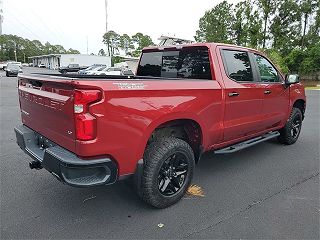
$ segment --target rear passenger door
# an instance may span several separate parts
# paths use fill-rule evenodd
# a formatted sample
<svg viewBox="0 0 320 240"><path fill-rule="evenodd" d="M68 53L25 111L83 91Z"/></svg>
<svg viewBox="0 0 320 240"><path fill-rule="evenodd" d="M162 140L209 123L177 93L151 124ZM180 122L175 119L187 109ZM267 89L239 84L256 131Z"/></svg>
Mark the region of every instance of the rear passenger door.
<svg viewBox="0 0 320 240"><path fill-rule="evenodd" d="M222 70L222 76L225 86L225 101L224 128L224 142L230 141L256 133L263 130L262 121L262 111L265 86L259 82L258 74L254 65L252 55L245 50L241 49L237 50L233 49L222 49L220 50L225 72Z"/></svg>
<svg viewBox="0 0 320 240"><path fill-rule="evenodd" d="M264 94L264 98L262 112L263 116L263 120L262 125L264 129L268 129L276 127L282 124L286 119L287 114L289 110L289 88L286 87L281 76L277 70L268 59L261 55L253 54L258 70L258 73L261 84L265 85Z"/></svg>

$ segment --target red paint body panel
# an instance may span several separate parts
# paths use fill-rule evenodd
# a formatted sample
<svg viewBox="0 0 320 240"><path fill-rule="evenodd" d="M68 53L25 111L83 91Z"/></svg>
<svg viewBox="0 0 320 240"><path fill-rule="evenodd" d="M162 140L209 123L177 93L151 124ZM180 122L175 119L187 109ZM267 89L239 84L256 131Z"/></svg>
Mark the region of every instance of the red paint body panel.
<svg viewBox="0 0 320 240"><path fill-rule="evenodd" d="M218 148L273 130L280 129L285 123L295 101L299 99L305 100L304 88L299 83L286 88L283 84L270 84L238 83L228 78L225 72L220 52L221 48L239 49L259 53L254 50L227 45L217 44L198 44L185 45L185 47L202 46L207 46L209 50L211 63L211 70L214 80L198 80L142 79L122 80L110 79L101 81L92 79L88 80L61 78L55 76L19 75L19 89L20 103L23 123L53 141L81 157L89 160L97 156L108 155L118 163L119 176L134 173L138 161L142 158L148 140L155 129L162 124L172 120L183 119L191 119L200 125L203 137L202 144L205 150ZM90 114L95 117L97 126L95 139L90 141L76 141L73 107L73 95L74 89L99 89L102 93L102 99L89 107ZM241 93L238 97L230 98L228 94L234 91ZM38 88L29 84L35 81L41 83ZM266 96L263 91L270 89L273 94ZM148 48L143 51L154 51L156 48Z"/></svg>

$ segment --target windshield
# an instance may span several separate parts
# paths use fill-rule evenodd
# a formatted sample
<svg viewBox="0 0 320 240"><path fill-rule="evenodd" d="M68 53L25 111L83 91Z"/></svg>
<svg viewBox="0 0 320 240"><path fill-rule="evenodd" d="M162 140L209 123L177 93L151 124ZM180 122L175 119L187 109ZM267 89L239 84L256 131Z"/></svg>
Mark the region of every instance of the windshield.
<svg viewBox="0 0 320 240"><path fill-rule="evenodd" d="M87 68L86 67L85 71L89 71L97 68L96 66L91 66Z"/></svg>
<svg viewBox="0 0 320 240"><path fill-rule="evenodd" d="M147 52L143 53L141 59L140 63L138 68L137 75L142 76L164 77L169 78L181 78L204 79L212 79L211 74L209 56L207 47L194 47L192 48L185 48L178 50Z"/></svg>
<svg viewBox="0 0 320 240"><path fill-rule="evenodd" d="M19 70L20 68L21 67L17 64L8 64L7 68L10 69L15 70Z"/></svg>

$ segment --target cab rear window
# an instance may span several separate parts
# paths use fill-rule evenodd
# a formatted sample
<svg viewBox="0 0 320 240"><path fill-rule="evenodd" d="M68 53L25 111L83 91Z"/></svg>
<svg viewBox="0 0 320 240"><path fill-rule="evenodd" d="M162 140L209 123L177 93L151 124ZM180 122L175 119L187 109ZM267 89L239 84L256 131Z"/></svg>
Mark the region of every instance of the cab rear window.
<svg viewBox="0 0 320 240"><path fill-rule="evenodd" d="M142 54L140 62L137 73L138 76L150 76L154 77L175 78L203 79L212 79L210 67L209 54L208 49L204 47L195 47L191 48L183 48L179 50L167 51L145 52Z"/></svg>

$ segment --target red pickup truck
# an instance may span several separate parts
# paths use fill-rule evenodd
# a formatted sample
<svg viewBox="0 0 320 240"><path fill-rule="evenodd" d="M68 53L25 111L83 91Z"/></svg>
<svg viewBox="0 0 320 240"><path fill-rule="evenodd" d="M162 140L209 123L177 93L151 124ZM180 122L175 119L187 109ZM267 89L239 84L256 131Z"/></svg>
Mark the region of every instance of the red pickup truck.
<svg viewBox="0 0 320 240"><path fill-rule="evenodd" d="M17 143L34 160L29 163L31 169L45 168L59 180L72 186L82 187L111 184L118 180L132 177L139 196L149 204L158 208L167 207L177 202L183 196L191 182L195 165L199 160L203 152L212 150L217 154L225 154L235 152L269 139L277 137L281 144L294 144L299 136L306 106L305 88L299 83L298 75L283 75L271 61L262 53L253 49L230 45L211 43L200 43L167 47L150 47L143 50L139 63L136 76L98 76L46 74L19 74L18 86L22 124L15 128Z"/></svg>

